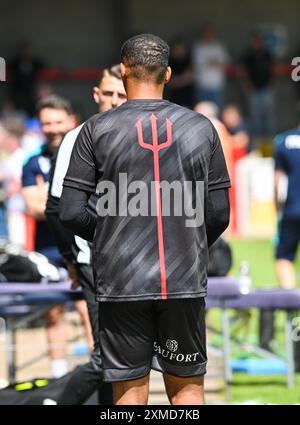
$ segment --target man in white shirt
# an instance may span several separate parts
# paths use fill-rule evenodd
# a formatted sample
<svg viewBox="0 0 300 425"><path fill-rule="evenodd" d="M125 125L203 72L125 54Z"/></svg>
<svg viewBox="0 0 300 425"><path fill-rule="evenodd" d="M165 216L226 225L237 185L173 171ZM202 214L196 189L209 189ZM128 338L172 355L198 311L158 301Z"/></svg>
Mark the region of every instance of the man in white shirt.
<svg viewBox="0 0 300 425"><path fill-rule="evenodd" d="M216 40L214 30L210 27L206 27L202 33L201 39L195 43L192 54L193 58L193 66L197 91L196 95L197 101L210 101L215 103L222 109L224 102L224 92L226 81L226 68L229 62L229 56L227 51L223 45L218 41Z"/></svg>

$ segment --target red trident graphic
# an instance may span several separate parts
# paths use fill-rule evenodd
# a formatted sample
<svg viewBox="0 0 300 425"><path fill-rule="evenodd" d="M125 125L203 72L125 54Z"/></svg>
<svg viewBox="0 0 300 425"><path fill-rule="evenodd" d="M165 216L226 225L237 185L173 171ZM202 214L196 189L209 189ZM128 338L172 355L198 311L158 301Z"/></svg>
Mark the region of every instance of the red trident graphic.
<svg viewBox="0 0 300 425"><path fill-rule="evenodd" d="M165 264L164 243L163 232L162 213L161 204L160 181L159 152L159 151L168 147L172 144L172 122L168 119L166 119L167 134L167 138L166 142L158 144L157 118L153 113L150 118L152 133L152 143L145 143L143 137L143 132L141 119L139 119L136 125L138 136L138 143L143 149L147 149L153 151L154 171L156 201L157 218L158 240L158 244L161 278L161 285L162 299L167 299L166 290L166 273Z"/></svg>

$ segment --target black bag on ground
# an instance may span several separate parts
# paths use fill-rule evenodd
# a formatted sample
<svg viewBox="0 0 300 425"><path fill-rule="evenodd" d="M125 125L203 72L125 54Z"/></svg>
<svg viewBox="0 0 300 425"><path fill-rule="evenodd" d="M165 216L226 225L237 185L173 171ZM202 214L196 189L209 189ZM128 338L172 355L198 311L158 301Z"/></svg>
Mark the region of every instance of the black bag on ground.
<svg viewBox="0 0 300 425"><path fill-rule="evenodd" d="M19 255L3 254L3 252L0 256L0 281L5 282L40 282L42 278L40 274L36 265L27 257Z"/></svg>
<svg viewBox="0 0 300 425"><path fill-rule="evenodd" d="M232 265L232 251L230 246L224 239L220 238L209 248L209 255L208 276L221 277L226 276L230 270Z"/></svg>
<svg viewBox="0 0 300 425"><path fill-rule="evenodd" d="M57 401L65 386L74 372L71 372L58 379L37 378L23 382L12 384L0 391L0 405L35 405L56 404Z"/></svg>
<svg viewBox="0 0 300 425"><path fill-rule="evenodd" d="M50 263L44 255L36 252L26 252L16 245L5 241L0 241L0 282L20 282L24 283L29 282L36 282L38 283L43 281L50 282L56 282L63 280L61 272L57 267Z"/></svg>
<svg viewBox="0 0 300 425"><path fill-rule="evenodd" d="M41 378L37 378L30 380L12 384L1 390L0 391L0 405L54 405L58 403L68 383L80 366L78 366L73 370L62 377L57 379ZM99 405L99 396L96 389L83 404L86 405ZM101 389L100 396L101 404L105 405L108 404L112 404L107 402L107 387L103 387L103 392ZM109 394L110 399L112 400L112 395Z"/></svg>

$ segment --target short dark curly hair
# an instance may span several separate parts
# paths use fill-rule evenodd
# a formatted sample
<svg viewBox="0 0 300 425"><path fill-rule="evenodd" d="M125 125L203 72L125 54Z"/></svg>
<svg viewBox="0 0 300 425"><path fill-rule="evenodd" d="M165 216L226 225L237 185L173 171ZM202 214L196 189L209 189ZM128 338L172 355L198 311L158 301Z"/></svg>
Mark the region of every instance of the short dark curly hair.
<svg viewBox="0 0 300 425"><path fill-rule="evenodd" d="M166 68L168 67L170 49L168 43L163 40L159 37L152 34L144 34L136 35L127 40L123 45L121 49L121 61L130 68L131 74L135 79L142 80L153 79L156 83L161 84L164 80Z"/></svg>

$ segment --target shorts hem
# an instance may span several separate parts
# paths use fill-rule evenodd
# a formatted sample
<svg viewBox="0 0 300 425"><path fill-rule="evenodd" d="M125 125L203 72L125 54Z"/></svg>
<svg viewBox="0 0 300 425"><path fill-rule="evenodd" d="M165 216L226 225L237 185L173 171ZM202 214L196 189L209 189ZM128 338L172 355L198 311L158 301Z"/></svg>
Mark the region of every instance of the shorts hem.
<svg viewBox="0 0 300 425"><path fill-rule="evenodd" d="M285 260L289 261L293 263L295 261L296 255L297 254L293 255L288 255L280 254L276 254L275 258L277 259L275 260Z"/></svg>
<svg viewBox="0 0 300 425"><path fill-rule="evenodd" d="M151 368L147 365L148 366L137 367L139 368L121 369L103 369L103 381L108 383L113 382L126 381L138 379L142 378L146 376L150 373Z"/></svg>
<svg viewBox="0 0 300 425"><path fill-rule="evenodd" d="M206 371L207 361L199 364L180 366L169 363L153 355L151 368L157 371L180 377L184 377L201 376L206 375L207 369Z"/></svg>

